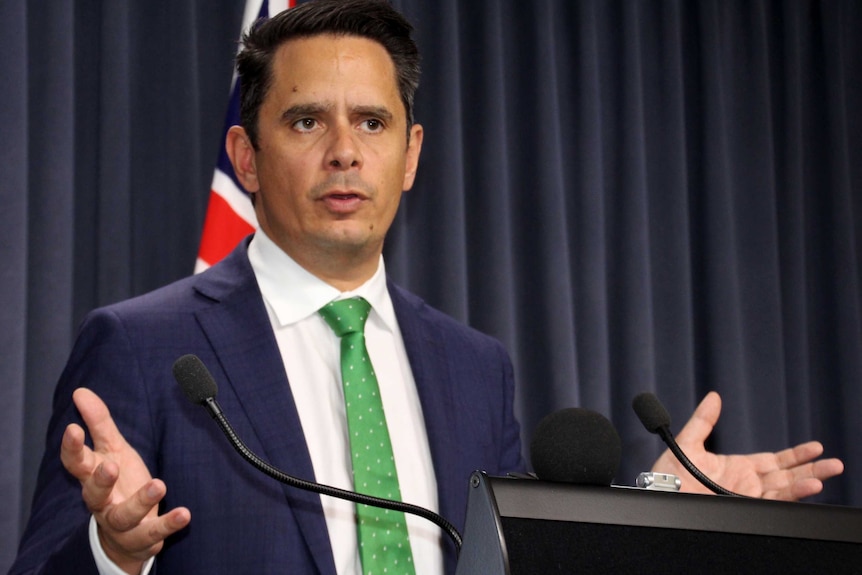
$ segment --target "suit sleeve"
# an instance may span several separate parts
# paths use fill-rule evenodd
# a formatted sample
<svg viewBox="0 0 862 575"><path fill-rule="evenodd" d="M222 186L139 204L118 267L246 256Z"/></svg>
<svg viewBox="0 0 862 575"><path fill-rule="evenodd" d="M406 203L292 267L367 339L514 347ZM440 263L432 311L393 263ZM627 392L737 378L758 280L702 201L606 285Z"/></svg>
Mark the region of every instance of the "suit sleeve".
<svg viewBox="0 0 862 575"><path fill-rule="evenodd" d="M119 318L108 310L96 310L85 320L67 364L55 389L52 415L47 432L46 445L39 471L30 518L20 544L17 558L10 571L10 575L29 574L64 574L99 575L89 544L88 525L90 514L82 500L80 482L65 470L60 460L60 444L65 429L71 422L84 426L71 398L73 391L80 387L90 388L106 402L119 428L130 443L137 448L152 471L153 460L147 447L152 445L152 435L146 400L146 391L132 346ZM89 435L85 441L92 446Z"/></svg>

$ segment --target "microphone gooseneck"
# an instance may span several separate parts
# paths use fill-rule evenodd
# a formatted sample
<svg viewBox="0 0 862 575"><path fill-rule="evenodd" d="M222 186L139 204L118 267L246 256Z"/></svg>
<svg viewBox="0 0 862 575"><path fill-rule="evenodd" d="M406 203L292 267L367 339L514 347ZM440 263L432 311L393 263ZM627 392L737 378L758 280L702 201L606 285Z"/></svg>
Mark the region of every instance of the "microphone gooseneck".
<svg viewBox="0 0 862 575"><path fill-rule="evenodd" d="M191 402L206 407L234 448L243 458L260 471L281 483L304 490L353 502L412 514L423 518L437 525L448 535L455 545L456 551L460 552L462 541L461 535L449 521L431 510L407 503L380 498L301 479L287 474L264 461L246 446L229 423L216 400L217 386L209 371L200 359L192 353L179 358L173 365L173 375Z"/></svg>
<svg viewBox="0 0 862 575"><path fill-rule="evenodd" d="M531 462L537 477L542 480L588 485L608 486L618 472L621 456L621 439L609 420L597 412L582 408L568 408L549 414L536 427L531 444Z"/></svg>
<svg viewBox="0 0 862 575"><path fill-rule="evenodd" d="M721 487L700 471L681 449L670 430L670 416L660 400L653 393L645 392L638 395L633 399L632 406L640 421L649 432L659 435L666 445L687 471L701 483L716 494L738 497L746 497Z"/></svg>

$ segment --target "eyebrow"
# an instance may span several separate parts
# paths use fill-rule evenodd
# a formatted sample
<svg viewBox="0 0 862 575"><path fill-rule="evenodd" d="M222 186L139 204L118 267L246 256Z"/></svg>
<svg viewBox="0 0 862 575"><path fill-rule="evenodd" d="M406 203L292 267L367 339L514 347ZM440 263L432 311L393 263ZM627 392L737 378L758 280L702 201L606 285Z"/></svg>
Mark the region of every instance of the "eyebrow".
<svg viewBox="0 0 862 575"><path fill-rule="evenodd" d="M360 116L380 118L388 123L392 121L393 115L386 107L378 106L358 106L351 109L352 113Z"/></svg>
<svg viewBox="0 0 862 575"><path fill-rule="evenodd" d="M288 121L306 116L313 116L328 112L334 108L333 104L310 103L312 104L296 104L286 109L281 115L282 121ZM358 115L364 117L370 117L379 118L387 122L391 122L393 118L393 114L388 108L381 106L367 105L369 106L356 106L350 109L351 115Z"/></svg>
<svg viewBox="0 0 862 575"><path fill-rule="evenodd" d="M328 111L332 109L332 104L297 104L286 109L281 113L282 120L289 121L296 118L306 116L314 116Z"/></svg>

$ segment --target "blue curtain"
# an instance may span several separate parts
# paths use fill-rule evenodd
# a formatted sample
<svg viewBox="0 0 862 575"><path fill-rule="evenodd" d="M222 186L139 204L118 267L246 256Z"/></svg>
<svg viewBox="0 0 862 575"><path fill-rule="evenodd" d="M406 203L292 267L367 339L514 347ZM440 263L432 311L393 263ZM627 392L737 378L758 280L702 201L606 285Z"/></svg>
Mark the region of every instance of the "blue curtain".
<svg viewBox="0 0 862 575"><path fill-rule="evenodd" d="M641 428L629 405L638 391L653 390L666 404L678 428L708 389L718 390L725 410L710 446L725 453L771 450L816 437L846 463L845 477L829 481L819 501L862 507L862 341L862 4L857 1L489 0L395 1L416 26L425 69L415 112L427 131L417 186L406 195L386 248L387 267L396 280L444 311L503 340L515 363L525 446L539 418L554 410L578 404L609 415L623 437L623 464L616 482L629 485L660 451L659 441ZM243 1L5 1L0 4L0 122L4 137L0 160L0 422L0 487L7 498L0 515L0 571L9 567L27 513L55 381L64 365L78 323L87 309L138 294L191 273L219 142Z"/></svg>

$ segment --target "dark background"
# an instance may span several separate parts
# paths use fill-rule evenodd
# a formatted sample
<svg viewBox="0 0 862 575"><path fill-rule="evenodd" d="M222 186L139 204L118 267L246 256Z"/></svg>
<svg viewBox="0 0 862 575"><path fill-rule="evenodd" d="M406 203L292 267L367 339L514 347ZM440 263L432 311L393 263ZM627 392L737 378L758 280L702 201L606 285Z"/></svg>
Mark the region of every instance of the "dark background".
<svg viewBox="0 0 862 575"><path fill-rule="evenodd" d="M658 439L642 430L629 405L634 394L649 389L664 399L678 430L701 397L711 388L723 394L725 411L710 445L726 453L771 450L816 437L847 464L844 477L830 481L817 501L862 507L862 291L862 39L862 1L833 1L403 0L396 3L415 24L425 63L416 111L426 133L418 184L407 194L387 246L387 268L396 280L450 314L504 341L516 366L519 414L526 441L542 415L577 404L610 416L625 440L619 483L631 484L661 450ZM10 564L29 504L56 381L85 311L144 292L192 272L221 134L243 4L241 0L96 0L68 2L5 0L0 5L0 399L0 494L0 571Z"/></svg>

